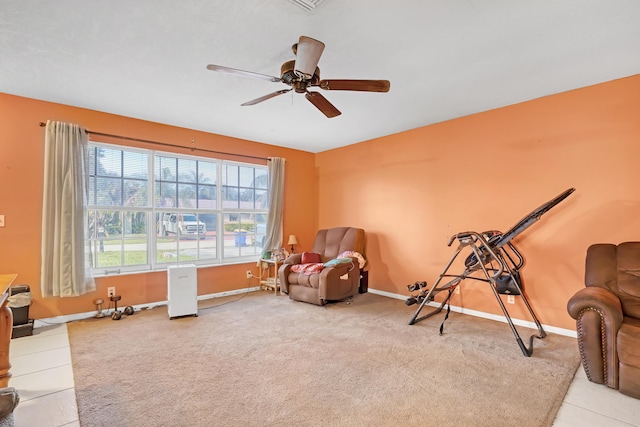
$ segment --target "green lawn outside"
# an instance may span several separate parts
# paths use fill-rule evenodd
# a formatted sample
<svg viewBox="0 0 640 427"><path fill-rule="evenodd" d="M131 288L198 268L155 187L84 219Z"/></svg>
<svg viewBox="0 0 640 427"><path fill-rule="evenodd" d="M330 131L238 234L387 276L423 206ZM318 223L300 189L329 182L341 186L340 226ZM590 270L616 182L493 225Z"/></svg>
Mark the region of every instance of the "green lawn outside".
<svg viewBox="0 0 640 427"><path fill-rule="evenodd" d="M98 252L97 259L97 267L114 267L121 266L121 252L114 251ZM135 265L142 265L147 264L147 251L127 251L124 255L124 266ZM161 263L166 263L178 261L192 261L198 259L194 256L182 255L178 258L166 258L163 253L158 253L156 262Z"/></svg>
<svg viewBox="0 0 640 427"><path fill-rule="evenodd" d="M146 235L140 235L135 237L126 239L126 244L133 244L148 243ZM106 237L103 241L104 245L120 245L122 240L115 240L112 238ZM163 243L170 242L174 241L174 238L168 237L157 237L156 239L158 243Z"/></svg>

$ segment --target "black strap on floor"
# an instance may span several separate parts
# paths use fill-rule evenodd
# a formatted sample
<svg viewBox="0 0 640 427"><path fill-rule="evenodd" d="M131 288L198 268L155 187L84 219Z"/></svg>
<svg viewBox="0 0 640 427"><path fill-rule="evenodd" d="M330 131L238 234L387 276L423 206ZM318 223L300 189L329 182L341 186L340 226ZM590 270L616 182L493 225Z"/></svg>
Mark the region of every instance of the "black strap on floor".
<svg viewBox="0 0 640 427"><path fill-rule="evenodd" d="M447 311L444 319L440 326L439 333L439 335L443 335L444 324L447 319L448 319L450 311L450 302L447 302Z"/></svg>

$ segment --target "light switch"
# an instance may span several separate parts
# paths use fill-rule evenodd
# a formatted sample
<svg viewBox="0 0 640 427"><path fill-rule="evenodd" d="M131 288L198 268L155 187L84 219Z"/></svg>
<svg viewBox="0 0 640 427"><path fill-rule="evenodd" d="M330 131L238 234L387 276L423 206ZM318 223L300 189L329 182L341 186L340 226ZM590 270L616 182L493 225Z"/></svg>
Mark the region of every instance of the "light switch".
<svg viewBox="0 0 640 427"><path fill-rule="evenodd" d="M5 215L0 215L0 227L5 227Z"/></svg>

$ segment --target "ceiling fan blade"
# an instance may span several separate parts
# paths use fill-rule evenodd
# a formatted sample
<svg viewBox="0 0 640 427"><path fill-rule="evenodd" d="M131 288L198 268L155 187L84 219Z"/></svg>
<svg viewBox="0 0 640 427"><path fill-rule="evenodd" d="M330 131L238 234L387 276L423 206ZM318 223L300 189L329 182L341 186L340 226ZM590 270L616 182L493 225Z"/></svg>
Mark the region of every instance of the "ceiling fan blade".
<svg viewBox="0 0 640 427"><path fill-rule="evenodd" d="M321 89L330 90L364 91L371 92L388 92L390 88L390 82L387 80L346 80L321 80L318 85Z"/></svg>
<svg viewBox="0 0 640 427"><path fill-rule="evenodd" d="M239 75L245 77L257 78L273 82L279 82L282 80L278 77L276 77L258 73L236 69L217 65L210 64L206 66L208 70L221 72L230 74Z"/></svg>
<svg viewBox="0 0 640 427"><path fill-rule="evenodd" d="M264 101L283 94L291 91L293 89L289 88L291 89L285 89L274 92L256 99L241 104L241 106L248 106L257 104Z"/></svg>
<svg viewBox="0 0 640 427"><path fill-rule="evenodd" d="M314 74L321 55L325 46L322 42L306 36L301 36L297 45L296 52L296 58L294 68L294 72L299 76L306 80L311 79Z"/></svg>
<svg viewBox="0 0 640 427"><path fill-rule="evenodd" d="M324 114L328 118L336 117L342 113L334 106L323 96L317 92L306 92L305 97Z"/></svg>

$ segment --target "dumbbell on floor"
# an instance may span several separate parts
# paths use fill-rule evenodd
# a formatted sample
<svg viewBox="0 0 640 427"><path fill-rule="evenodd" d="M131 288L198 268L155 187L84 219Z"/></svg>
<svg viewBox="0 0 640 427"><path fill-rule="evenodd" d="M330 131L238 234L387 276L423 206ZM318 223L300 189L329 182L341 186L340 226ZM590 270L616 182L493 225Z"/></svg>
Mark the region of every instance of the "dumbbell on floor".
<svg viewBox="0 0 640 427"><path fill-rule="evenodd" d="M123 314L126 315L132 315L136 312L132 306L126 306L123 312L119 311L117 305L117 301L121 300L121 296L117 295L115 295L110 297L110 300L114 302L114 311L111 315L112 320L119 320L121 319Z"/></svg>
<svg viewBox="0 0 640 427"><path fill-rule="evenodd" d="M416 281L415 283L407 285L408 290L411 292L417 291L427 286L427 282L425 281Z"/></svg>
<svg viewBox="0 0 640 427"><path fill-rule="evenodd" d="M97 312L95 316L97 318L103 318L104 316L102 305L105 302L101 299L97 299L93 301L96 306Z"/></svg>

